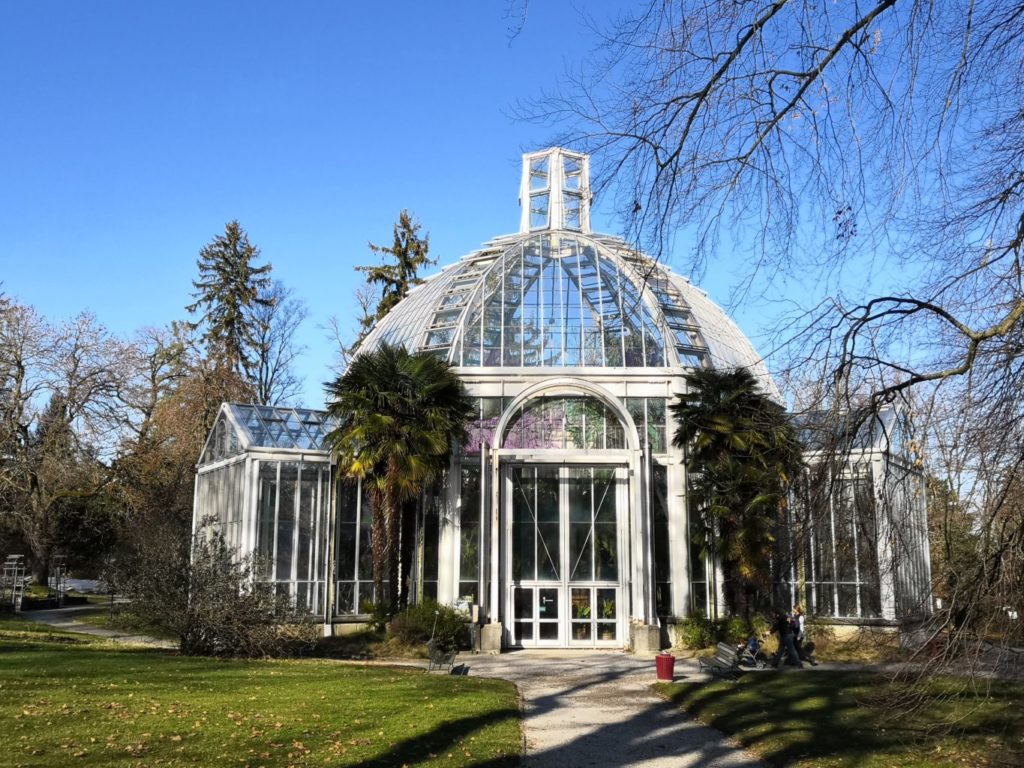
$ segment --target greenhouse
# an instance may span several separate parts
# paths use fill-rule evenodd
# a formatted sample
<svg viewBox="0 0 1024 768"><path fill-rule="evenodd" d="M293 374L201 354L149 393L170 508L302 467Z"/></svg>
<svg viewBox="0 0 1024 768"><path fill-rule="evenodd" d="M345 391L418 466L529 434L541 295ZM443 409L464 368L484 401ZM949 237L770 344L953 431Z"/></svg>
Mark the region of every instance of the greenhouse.
<svg viewBox="0 0 1024 768"><path fill-rule="evenodd" d="M589 157L557 148L525 155L520 186L520 232L497 238L416 286L367 336L360 352L384 342L434 354L450 363L478 405L466 444L455 450L445 481L419 503L412 555L400 566L414 598L430 597L480 616L485 647L617 647L643 643L643 632L666 641L677 618L714 614L720 608L715 569L692 543L682 451L672 446L667 406L684 388L684 373L697 367L748 368L771 397L780 397L761 358L732 320L695 285L616 238L590 232ZM200 463L196 492L196 520L214 518L241 551L259 553L274 565L267 577L329 623L360 620L374 600L369 549L370 507L357 485L333 482L322 413L224 404ZM887 574L864 569L882 600L842 601L827 615L896 617L895 592L881 584ZM918 593L911 602L919 608L928 601Z"/></svg>

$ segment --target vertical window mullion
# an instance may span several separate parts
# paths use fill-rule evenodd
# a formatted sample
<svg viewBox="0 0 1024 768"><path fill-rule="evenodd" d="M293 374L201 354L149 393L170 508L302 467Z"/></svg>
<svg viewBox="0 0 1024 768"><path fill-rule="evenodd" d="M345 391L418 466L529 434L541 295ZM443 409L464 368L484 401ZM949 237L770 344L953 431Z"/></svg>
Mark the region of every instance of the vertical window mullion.
<svg viewBox="0 0 1024 768"><path fill-rule="evenodd" d="M835 511L835 492L829 492L829 510L831 539L830 543L832 561L833 603L834 616L839 616L838 595L839 588L838 569L836 550ZM838 478L838 484L833 486L834 488L838 487L841 491L842 478ZM833 478L834 484L837 479Z"/></svg>

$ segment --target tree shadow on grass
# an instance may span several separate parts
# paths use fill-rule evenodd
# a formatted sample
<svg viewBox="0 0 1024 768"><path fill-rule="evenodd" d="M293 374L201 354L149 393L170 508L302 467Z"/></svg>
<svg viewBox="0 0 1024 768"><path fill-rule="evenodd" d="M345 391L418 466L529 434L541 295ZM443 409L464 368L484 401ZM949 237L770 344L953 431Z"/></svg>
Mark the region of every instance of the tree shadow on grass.
<svg viewBox="0 0 1024 768"><path fill-rule="evenodd" d="M682 684L668 695L672 702L709 725L732 735L746 747L754 748L773 765L786 766L803 759L839 759L838 765L856 767L889 754L935 748L936 738L950 738L950 729L936 730L940 705L950 703L945 694L922 692L922 714L912 718L897 718L878 697L887 682L884 677L858 672L816 672L759 673L745 674L732 686ZM974 744L990 743L1021 728L1019 691L1002 699L986 699L987 716L973 720L960 718L955 735ZM1018 754L1004 765L1019 765L1024 756Z"/></svg>

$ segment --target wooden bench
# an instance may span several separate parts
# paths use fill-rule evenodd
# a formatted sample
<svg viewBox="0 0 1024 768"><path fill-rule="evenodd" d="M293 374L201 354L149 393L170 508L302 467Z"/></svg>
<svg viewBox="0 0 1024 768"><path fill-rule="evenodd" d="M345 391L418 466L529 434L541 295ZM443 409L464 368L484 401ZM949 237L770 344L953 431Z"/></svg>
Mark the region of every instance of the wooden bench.
<svg viewBox="0 0 1024 768"><path fill-rule="evenodd" d="M445 651L438 647L434 640L432 639L427 642L428 660L428 672L437 669L447 668L450 673L451 671L458 651Z"/></svg>
<svg viewBox="0 0 1024 768"><path fill-rule="evenodd" d="M717 644L715 653L713 657L699 659L699 671L709 671L712 675L735 679L739 661L739 657L736 647L724 642Z"/></svg>

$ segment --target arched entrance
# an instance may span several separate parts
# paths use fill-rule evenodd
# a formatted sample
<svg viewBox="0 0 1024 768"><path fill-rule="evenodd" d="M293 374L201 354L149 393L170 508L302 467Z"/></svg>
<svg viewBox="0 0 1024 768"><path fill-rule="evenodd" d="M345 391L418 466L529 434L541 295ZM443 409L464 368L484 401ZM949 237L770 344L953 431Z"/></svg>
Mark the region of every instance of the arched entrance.
<svg viewBox="0 0 1024 768"><path fill-rule="evenodd" d="M636 432L631 420L616 400L590 384L540 387L524 393L512 403L498 424L499 447L495 452L500 513L500 557L501 609L507 647L613 647L625 644L630 612L630 482L636 451Z"/></svg>

